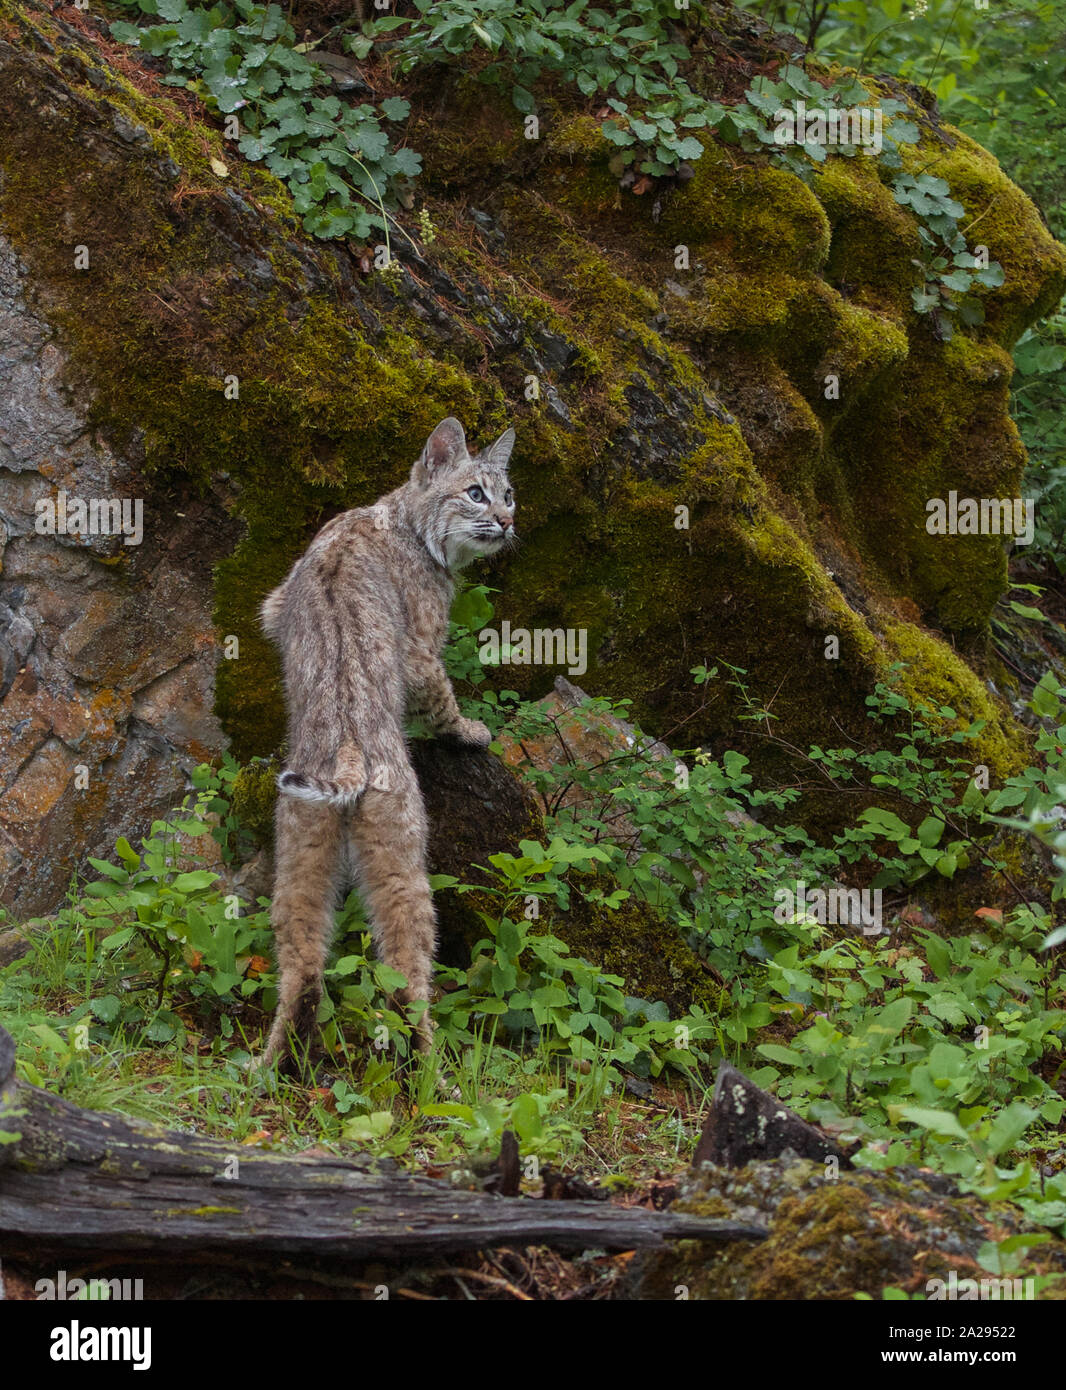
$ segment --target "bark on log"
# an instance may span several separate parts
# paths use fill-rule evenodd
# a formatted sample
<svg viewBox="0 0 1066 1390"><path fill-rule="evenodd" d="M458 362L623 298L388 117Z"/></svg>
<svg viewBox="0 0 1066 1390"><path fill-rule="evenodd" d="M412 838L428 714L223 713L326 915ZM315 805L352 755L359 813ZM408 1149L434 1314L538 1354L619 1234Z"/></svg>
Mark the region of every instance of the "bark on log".
<svg viewBox="0 0 1066 1390"><path fill-rule="evenodd" d="M14 1050L10 1037L0 1029L0 1131L18 1132L18 1141L0 1145L0 1253L12 1257L41 1251L160 1251L178 1260L197 1255L236 1254L249 1261L280 1254L344 1261L425 1258L467 1249L546 1244L562 1250L651 1248L677 1238L723 1241L764 1238L764 1230L744 1223L617 1207L603 1202L507 1198L454 1189L444 1182L399 1171L391 1162L289 1157L252 1151L176 1131L134 1123L118 1115L86 1111L52 1094L13 1080Z"/></svg>

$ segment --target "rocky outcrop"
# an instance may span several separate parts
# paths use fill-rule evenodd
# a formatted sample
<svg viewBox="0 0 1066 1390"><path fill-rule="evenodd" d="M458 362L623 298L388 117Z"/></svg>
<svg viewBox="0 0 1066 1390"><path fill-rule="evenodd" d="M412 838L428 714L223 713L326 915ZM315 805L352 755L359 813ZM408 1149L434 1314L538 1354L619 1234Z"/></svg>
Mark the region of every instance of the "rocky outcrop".
<svg viewBox="0 0 1066 1390"><path fill-rule="evenodd" d="M119 835L137 835L182 796L188 769L218 754L225 740L212 708L217 643L212 623L211 560L233 543L235 528L220 506L167 493L144 479L136 454L117 455L89 423L89 403L65 385L66 356L53 330L31 306L25 270L8 242L0 238L0 375L6 386L0 418L0 845L2 901L19 917L48 910L87 855L108 854ZM77 531L76 500L146 499L147 530L138 537L132 512L129 537Z"/></svg>
<svg viewBox="0 0 1066 1390"><path fill-rule="evenodd" d="M712 143L689 182L649 201L620 190L596 117L554 92L539 95L541 139L526 141L518 113L466 79L433 75L412 86L408 138L426 160L419 194L437 237L394 236L398 271L368 275L351 247L307 243L280 185L241 159L192 105L116 50L90 15L73 28L35 0L0 0L0 235L5 241L0 342L16 386L0 405L0 511L6 531L0 581L0 898L25 913L57 901L77 860L136 830L175 795L184 767L230 742L239 757L277 752L284 735L277 658L256 625L257 605L326 518L394 486L439 418L456 414L476 441L515 423L521 550L495 573L501 618L520 626L583 629L589 642L588 690L633 698L635 714L659 736L735 745L766 761L764 744L746 741L729 686L692 687L689 668L721 658L742 669L791 742L870 737L864 696L900 660L909 692L987 722L979 754L997 776L1018 762L1022 735L988 684L987 618L1006 578L998 537L928 537L923 499L956 490L1000 497L1017 491L1022 453L1006 411L1010 342L1060 294L1066 257L989 155L915 105L923 166L946 177L1007 276L985 299L985 324L940 343L910 308L916 230L867 161L831 159L811 188L764 163L727 159ZM143 501L143 542L36 534L35 503L62 493ZM510 667L504 683L535 695L550 686L556 668ZM734 64L752 40L722 12ZM840 378L839 400L825 399L826 374ZM688 247L690 270L674 267L677 245Z"/></svg>
<svg viewBox="0 0 1066 1390"><path fill-rule="evenodd" d="M679 1285L691 1300L849 1300L860 1294L879 1300L887 1286L929 1299L1030 1299L1036 1296L1036 1275L1058 1275L1056 1283L1039 1294L1042 1298L1063 1296L1066 1248L1061 1241L1029 1247L1024 1278L990 1273L984 1247L1023 1233L1038 1235L1041 1230L1010 1205L991 1206L960 1193L951 1180L927 1170L897 1168L890 1172L840 1170L790 1154L735 1169L704 1164L685 1181L671 1211L692 1215L723 1216L767 1227L767 1239L757 1245L734 1244L712 1249L687 1241L670 1251L639 1257L631 1296L642 1299L677 1299Z"/></svg>

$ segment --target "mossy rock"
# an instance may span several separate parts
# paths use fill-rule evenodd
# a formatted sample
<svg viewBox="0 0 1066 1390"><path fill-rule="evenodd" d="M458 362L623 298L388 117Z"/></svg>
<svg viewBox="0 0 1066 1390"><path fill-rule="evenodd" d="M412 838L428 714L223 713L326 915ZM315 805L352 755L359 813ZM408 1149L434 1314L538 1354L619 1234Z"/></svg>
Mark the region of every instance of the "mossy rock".
<svg viewBox="0 0 1066 1390"><path fill-rule="evenodd" d="M860 1293L879 1300L887 1286L928 1297L937 1288L928 1281L956 1281L991 1278L978 1261L982 1246L1018 1234L1042 1231L1016 1208L962 1196L949 1180L924 1169L904 1168L887 1173L843 1170L831 1178L823 1164L784 1156L733 1170L705 1164L685 1180L673 1211L767 1223L767 1240L713 1245L684 1240L670 1250L637 1257L632 1297L675 1300L678 1285L686 1287L690 1300L852 1300ZM1058 1276L1039 1297L1066 1298L1066 1244L1059 1240L1027 1249L1025 1274ZM1025 1297L1025 1288L1005 1290L993 1279L991 1297Z"/></svg>
<svg viewBox="0 0 1066 1390"><path fill-rule="evenodd" d="M814 193L825 210L831 229L830 247L825 266L825 276L833 286L895 316L902 327L909 315L914 277L912 259L920 257L922 247L915 218L909 217L879 176L872 160L859 158L847 162L829 161L815 174Z"/></svg>
<svg viewBox="0 0 1066 1390"><path fill-rule="evenodd" d="M659 223L667 238L690 247L695 253L757 271L771 264L775 273L805 275L820 271L830 247L830 223L815 194L793 175L767 165L739 166L708 137L702 137L704 154L694 165L694 177L679 189Z"/></svg>
<svg viewBox="0 0 1066 1390"><path fill-rule="evenodd" d="M237 818L242 829L251 835L260 846L272 847L274 835L274 814L278 795L276 781L281 765L277 758L251 760L241 768L233 784L230 801L232 814Z"/></svg>
<svg viewBox="0 0 1066 1390"><path fill-rule="evenodd" d="M685 740L748 751L761 773L795 769L739 723L735 692L691 685L690 666L724 660L744 670L755 698L769 701L787 742L873 741L864 699L893 663L906 659L914 696L989 721L975 756L1001 778L1025 758L1026 738L987 683L996 673L987 620L1006 583L1000 538L929 537L924 499L956 489L1003 497L1017 491L1023 454L1007 414L1010 342L1063 292L1066 254L987 152L913 108L924 135L912 159L946 178L1008 278L985 296L986 324L939 343L908 303L916 224L894 204L869 160L831 157L811 188L759 158L744 163L710 145L688 184L641 199L618 188L585 102L558 90L545 91L540 140L526 140L521 115L468 79L437 72L412 88L408 141L425 156L420 194L439 232L431 247L394 239L400 274L364 276L346 246L307 244L282 186L235 154L209 122L197 123L146 75L135 85L37 0L0 0L0 231L22 258L68 362L70 386L91 396L93 423L117 450L141 450L147 475L204 487L224 479L245 537L215 572L218 635L237 639L238 657L219 664L216 707L238 757L277 754L284 733L278 659L258 628L257 606L325 520L396 485L441 416L458 415L476 442L515 423L514 474L524 546L488 574L501 591L498 616L518 625L588 629L590 691L633 700L633 713L656 734L683 726ZM533 695L547 689L556 671L510 667L502 683ZM74 245L90 246L90 270L74 269ZM840 377L837 403L822 390L827 375ZM840 657L826 660L827 636L839 637ZM239 379L239 399L228 399L225 378Z"/></svg>

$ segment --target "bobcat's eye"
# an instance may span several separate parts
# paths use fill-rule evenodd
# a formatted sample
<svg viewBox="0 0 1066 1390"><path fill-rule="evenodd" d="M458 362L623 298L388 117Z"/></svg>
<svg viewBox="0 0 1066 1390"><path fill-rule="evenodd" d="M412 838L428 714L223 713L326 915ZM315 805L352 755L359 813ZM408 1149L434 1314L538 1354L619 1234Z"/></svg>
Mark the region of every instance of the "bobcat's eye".
<svg viewBox="0 0 1066 1390"><path fill-rule="evenodd" d="M467 489L467 494L474 502L479 503L485 501L485 495L483 491L480 487L475 485Z"/></svg>
<svg viewBox="0 0 1066 1390"><path fill-rule="evenodd" d="M513 503L513 494L510 488L508 489L504 499L505 503L509 508Z"/></svg>

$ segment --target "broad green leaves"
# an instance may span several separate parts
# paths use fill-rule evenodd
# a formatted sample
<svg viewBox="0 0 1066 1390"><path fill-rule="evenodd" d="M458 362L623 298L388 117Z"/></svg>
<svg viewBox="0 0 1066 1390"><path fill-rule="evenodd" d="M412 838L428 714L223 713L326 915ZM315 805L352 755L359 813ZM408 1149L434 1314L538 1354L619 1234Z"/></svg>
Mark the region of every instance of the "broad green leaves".
<svg viewBox="0 0 1066 1390"><path fill-rule="evenodd" d="M559 835L546 848L533 842L522 842L520 856L503 853L489 857L496 888L476 890L498 899L499 913L481 913L489 935L475 945L470 969L456 974L456 985L433 1009L443 1036L454 1043L470 1043L486 1020L498 1019L497 1038L533 1043L547 1056L556 1054L657 1075L667 1064L687 1073L706 1054L701 1045L715 1031L699 1010L673 1021L665 1004L625 996L622 980L571 954L566 944L538 926L539 915L520 914L517 909L557 893L563 874L575 869L587 873L597 863L610 862L611 855L601 846L569 843Z"/></svg>
<svg viewBox="0 0 1066 1390"><path fill-rule="evenodd" d="M419 174L421 161L412 150L394 150L384 123L406 120L410 104L401 97L387 97L378 105L349 106L334 96L315 97L312 92L329 81L325 73L301 47L280 6L252 4L247 0L205 8L182 0L122 0L128 7L165 21L143 28L120 20L111 26L112 37L168 61L168 82L191 88L220 116L238 116L241 132L237 146L248 161L262 162L288 185L308 233L325 238L351 236L364 241L386 224L385 200L396 183Z"/></svg>

